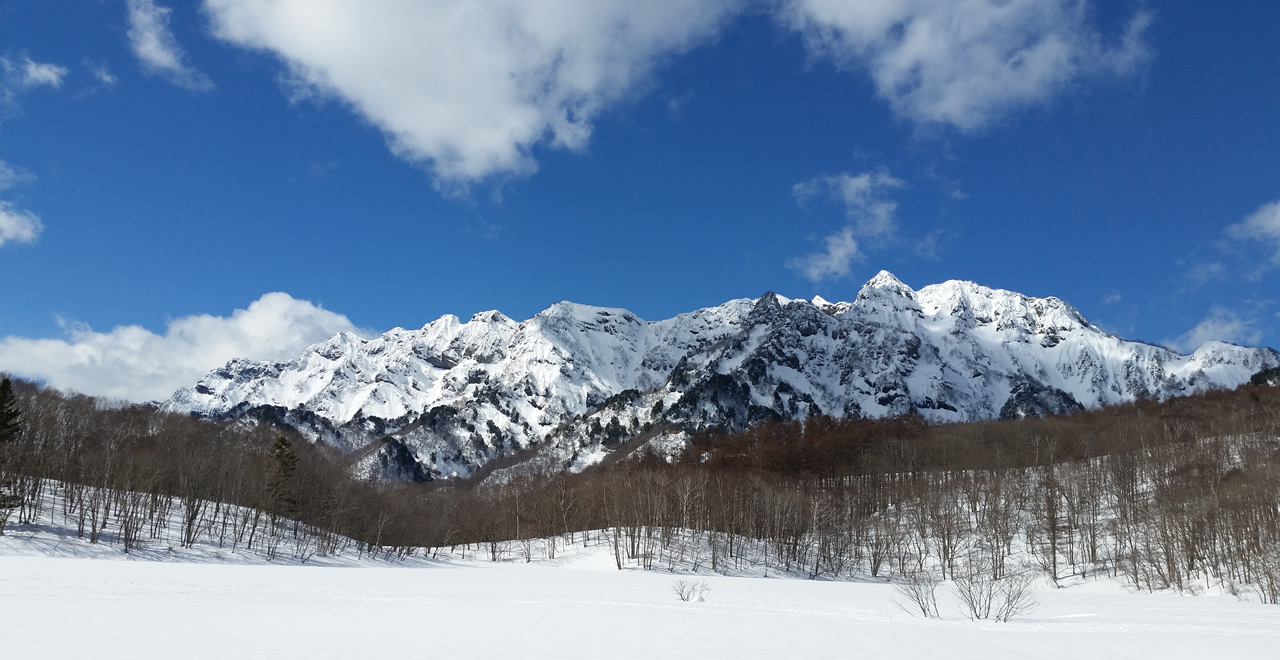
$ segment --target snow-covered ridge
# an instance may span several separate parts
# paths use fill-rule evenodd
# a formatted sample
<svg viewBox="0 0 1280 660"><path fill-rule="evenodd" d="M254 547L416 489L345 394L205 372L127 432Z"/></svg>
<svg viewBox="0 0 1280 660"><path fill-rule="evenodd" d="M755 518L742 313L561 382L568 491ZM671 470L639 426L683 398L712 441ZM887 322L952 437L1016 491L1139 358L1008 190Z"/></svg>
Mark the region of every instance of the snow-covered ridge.
<svg viewBox="0 0 1280 660"><path fill-rule="evenodd" d="M1280 365L1277 351L1209 342L1189 356L1104 333L1066 303L954 280L914 290L884 270L862 287L853 302L808 301L767 294L650 322L626 310L561 302L520 323L494 311L478 313L465 323L449 314L416 330L394 329L373 340L343 333L307 348L297 359L282 363L235 360L172 396L166 409L210 417L252 417L293 426L314 439L354 452L361 470L372 475L466 476L490 461L535 446L556 469L585 467L655 426L687 433L710 427L739 429L760 421L813 415L885 417L915 412L935 421L958 421L1065 412L1150 397L1160 398L1240 385L1261 369Z"/></svg>

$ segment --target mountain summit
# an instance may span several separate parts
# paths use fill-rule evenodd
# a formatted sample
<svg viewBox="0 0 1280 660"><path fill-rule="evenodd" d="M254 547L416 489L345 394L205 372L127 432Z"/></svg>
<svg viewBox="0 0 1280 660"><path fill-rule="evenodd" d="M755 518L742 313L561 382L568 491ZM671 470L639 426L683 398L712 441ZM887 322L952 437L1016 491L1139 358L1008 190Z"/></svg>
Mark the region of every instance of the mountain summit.
<svg viewBox="0 0 1280 660"><path fill-rule="evenodd" d="M544 469L583 469L625 445L628 451L644 441L657 450L683 442L689 434L711 429L738 430L762 421L824 415L839 417L886 417L915 413L934 423L1055 414L1145 398L1162 398L1240 385L1263 368L1280 366L1280 353L1211 341L1189 355L1108 335L1058 298L1037 298L953 280L915 291L884 270L861 287L854 302L792 300L770 293L649 323L626 310L561 302L520 323L495 311L478 313L465 323L449 314L416 330L393 329L373 340L343 333L306 348L295 360L279 363L236 359L168 399L165 409L214 418L248 418L294 427L311 439L350 453L358 471L371 477L418 480L470 475L495 460L532 449Z"/></svg>

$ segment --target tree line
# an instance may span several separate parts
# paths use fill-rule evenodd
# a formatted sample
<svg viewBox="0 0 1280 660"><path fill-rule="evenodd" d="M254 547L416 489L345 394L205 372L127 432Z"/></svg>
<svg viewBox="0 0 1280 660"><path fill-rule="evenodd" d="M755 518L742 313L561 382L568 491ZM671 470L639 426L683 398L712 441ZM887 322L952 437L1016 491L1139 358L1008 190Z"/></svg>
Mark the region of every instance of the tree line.
<svg viewBox="0 0 1280 660"><path fill-rule="evenodd" d="M128 550L161 541L189 545L200 542L299 557L354 552L406 557L425 548L462 547L491 560L554 557L566 543L606 544L619 567L777 572L816 578L891 577L915 590L925 605L940 579L964 586L978 613L996 589L1013 588L1019 575L1042 575L1049 580L1110 576L1143 590L1223 588L1273 603L1280 601L1280 388L1261 385L1164 401L1145 401L1055 418L930 425L917 418L845 421L822 418L762 425L739 434L697 437L673 462L646 453L577 475L552 475L471 486L380 484L353 479L346 458L291 433L263 425L203 421L134 406L119 406L14 381L11 408L20 414L2 443L0 524L9 517L21 524L56 515L92 542L118 543ZM58 511L44 504L52 487L60 488ZM159 521L175 519L178 531L165 531ZM7 422L0 404L0 433Z"/></svg>

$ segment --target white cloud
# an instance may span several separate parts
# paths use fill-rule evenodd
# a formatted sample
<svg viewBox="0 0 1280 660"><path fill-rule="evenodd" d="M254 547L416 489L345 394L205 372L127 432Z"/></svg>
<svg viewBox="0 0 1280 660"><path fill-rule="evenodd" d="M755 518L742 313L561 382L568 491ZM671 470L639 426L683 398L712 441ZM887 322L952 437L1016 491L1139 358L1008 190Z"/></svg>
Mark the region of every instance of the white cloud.
<svg viewBox="0 0 1280 660"><path fill-rule="evenodd" d="M863 259L851 227L846 228L825 238L826 250L789 261L787 265L813 282L845 276L850 272L851 262Z"/></svg>
<svg viewBox="0 0 1280 660"><path fill-rule="evenodd" d="M24 86L32 87L37 86L47 86L56 88L61 86L63 78L68 72L68 68L49 63L39 63L25 57L21 67L21 81Z"/></svg>
<svg viewBox="0 0 1280 660"><path fill-rule="evenodd" d="M96 332L83 324L63 323L70 336L66 339L33 339L10 336L0 340L0 371L45 381L49 385L93 395L140 401L167 399L177 388L194 384L202 375L236 357L264 360L286 360L295 357L306 346L341 331L364 334L344 316L283 293L268 293L230 316L194 315L172 320L164 334L156 334L140 326L120 326L107 333Z"/></svg>
<svg viewBox="0 0 1280 660"><path fill-rule="evenodd" d="M1187 272L1187 276L1194 284L1202 284L1210 281L1227 279L1227 268L1220 262L1206 262L1194 264Z"/></svg>
<svg viewBox="0 0 1280 660"><path fill-rule="evenodd" d="M152 0L129 0L127 5L129 28L127 34L131 48L145 72L161 76L177 86L193 91L209 91L215 86L206 75L188 64L186 55L169 28L171 9L158 5Z"/></svg>
<svg viewBox="0 0 1280 660"><path fill-rule="evenodd" d="M0 247L9 242L30 243L35 241L44 228L38 216L30 212L14 207L10 202L0 201Z"/></svg>
<svg viewBox="0 0 1280 660"><path fill-rule="evenodd" d="M114 87L118 81L117 77L110 72L106 65L90 61L85 61L85 65L98 83L100 87L105 88Z"/></svg>
<svg viewBox="0 0 1280 660"><path fill-rule="evenodd" d="M1220 341L1237 344L1255 345L1261 340L1262 334L1253 320L1243 318L1234 312L1220 307L1215 307L1210 316L1176 339L1166 341L1165 343L1176 350L1189 354L1207 341Z"/></svg>
<svg viewBox="0 0 1280 660"><path fill-rule="evenodd" d="M11 203L0 199L0 247L9 242L30 243L35 241L44 228L38 216L28 211L17 208ZM34 177L28 173L17 170L0 160L0 193L16 185L31 181Z"/></svg>
<svg viewBox="0 0 1280 660"><path fill-rule="evenodd" d="M1226 232L1229 237L1238 240L1254 241L1269 244L1275 251L1271 258L1271 262L1276 265L1280 265L1280 201L1262 205L1256 211L1241 222L1227 227Z"/></svg>
<svg viewBox="0 0 1280 660"><path fill-rule="evenodd" d="M914 254L922 259L933 260L939 260L943 249L945 236L943 230L940 229L930 232L917 240L913 248Z"/></svg>
<svg viewBox="0 0 1280 660"><path fill-rule="evenodd" d="M0 192L7 190L15 185L27 182L35 178L28 173L17 170L12 167L3 161L0 161Z"/></svg>
<svg viewBox="0 0 1280 660"><path fill-rule="evenodd" d="M64 67L49 63L36 62L25 56L18 62L6 57L0 56L0 71L3 75L0 79L0 101L10 112L16 109L16 99L19 94L36 87L46 87L59 88L68 70Z"/></svg>
<svg viewBox="0 0 1280 660"><path fill-rule="evenodd" d="M867 70L879 95L897 114L920 123L950 125L965 131L976 131L1014 110L1043 103L1077 80L1092 76L1127 75L1140 71L1151 57L1143 35L1153 16L1148 12L1135 13L1117 43L1108 44L1090 24L1088 0L783 0L779 17L793 29L801 33L812 53L846 68Z"/></svg>
<svg viewBox="0 0 1280 660"><path fill-rule="evenodd" d="M800 203L806 203L814 197L825 194L843 203L854 229L859 236L871 238L884 238L892 236L896 230L897 224L895 215L897 203L884 197L889 190L901 188L906 183L890 175L886 169L882 168L852 176L848 172L835 175L823 175L793 186L793 194Z"/></svg>
<svg viewBox="0 0 1280 660"><path fill-rule="evenodd" d="M600 112L643 87L657 62L712 38L739 0L665 0L657 3L628 0L493 0L475 3L461 0L350 2L339 0L204 0L215 35L231 43L272 53L285 63L294 96L336 97L383 131L396 155L431 168L440 184L450 188L495 175L531 173L537 169L532 150L539 145L571 149L585 148Z"/></svg>
<svg viewBox="0 0 1280 660"><path fill-rule="evenodd" d="M862 259L859 240L893 238L897 231L896 203L885 196L889 191L903 187L905 183L889 174L885 168L875 170L855 175L847 173L821 176L793 185L793 194L799 204L806 204L815 197L827 197L843 203L849 226L825 238L826 250L789 261L788 266L815 282L849 274L851 261Z"/></svg>

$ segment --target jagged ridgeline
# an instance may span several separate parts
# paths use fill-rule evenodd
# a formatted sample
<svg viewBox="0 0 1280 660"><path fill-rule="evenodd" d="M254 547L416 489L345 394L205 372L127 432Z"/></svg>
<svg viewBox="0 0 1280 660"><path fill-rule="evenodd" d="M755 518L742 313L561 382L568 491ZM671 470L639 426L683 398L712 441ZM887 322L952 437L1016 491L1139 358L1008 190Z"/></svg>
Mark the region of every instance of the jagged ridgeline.
<svg viewBox="0 0 1280 660"><path fill-rule="evenodd" d="M863 286L854 301L792 300L771 293L648 323L628 311L561 302L521 323L494 311L477 314L465 323L449 314L416 330L394 329L372 340L344 333L309 347L296 359L282 364L235 359L164 403L166 410L219 419L247 418L285 426L349 454L361 476L402 481L482 476L494 470L576 471L638 449L672 453L686 446L692 433L741 431L757 423L813 417L884 418L913 414L934 423L1061 414L1146 398L1160 399L1243 384L1259 371L1280 366L1280 353L1210 341L1190 355L1106 334L1058 298L1036 298L956 280L914 290L884 271Z"/></svg>

